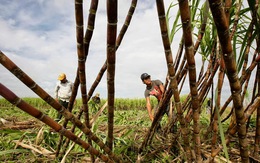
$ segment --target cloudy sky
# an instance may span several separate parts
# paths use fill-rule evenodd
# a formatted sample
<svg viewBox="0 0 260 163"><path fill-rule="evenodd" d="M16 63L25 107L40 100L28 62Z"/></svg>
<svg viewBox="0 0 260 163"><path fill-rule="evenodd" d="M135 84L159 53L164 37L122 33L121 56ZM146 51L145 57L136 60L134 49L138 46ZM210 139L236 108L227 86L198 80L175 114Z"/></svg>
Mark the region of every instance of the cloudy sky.
<svg viewBox="0 0 260 163"><path fill-rule="evenodd" d="M0 0L0 50L14 62L48 93L53 96L54 90L58 75L62 72L66 73L69 80L74 81L76 76L77 62L75 22L74 0L29 0L22 1L12 0ZM145 0L139 0L136 9L129 27L117 52L116 61L116 74L115 78L116 90L115 94L116 98L142 98L145 85L141 82L140 77L141 73L145 72L149 73L152 77L164 81L167 73L167 70L156 7L155 1ZM96 17L95 28L91 42L88 58L86 63L87 81L87 89L89 89L106 59L106 29L107 25L106 6L106 1L100 0ZM0 82L21 97L38 97L34 93L22 83L13 75L0 64ZM120 30L130 6L131 0L120 0L118 3L118 31ZM107 98L106 72L101 82L95 91L100 93L102 98ZM86 26L90 1L84 1L84 23ZM176 52L181 38L175 37L172 47L173 56ZM177 3L177 0L165 0L165 6L166 10L171 2ZM173 18L177 7L171 14Z"/></svg>

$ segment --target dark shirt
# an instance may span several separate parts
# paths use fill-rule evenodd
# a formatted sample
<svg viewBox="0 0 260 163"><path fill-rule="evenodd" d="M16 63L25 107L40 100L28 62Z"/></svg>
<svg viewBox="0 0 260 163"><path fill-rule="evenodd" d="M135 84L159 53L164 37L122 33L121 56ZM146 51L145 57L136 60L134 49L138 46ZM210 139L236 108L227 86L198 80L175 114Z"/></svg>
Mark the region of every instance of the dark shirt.
<svg viewBox="0 0 260 163"><path fill-rule="evenodd" d="M92 96L92 100L97 104L100 104L100 100L101 102L100 97L94 96L93 98Z"/></svg>
<svg viewBox="0 0 260 163"><path fill-rule="evenodd" d="M162 93L159 86L162 84L164 84L159 80L152 80L152 82L151 86L147 86L144 93L145 98L151 95L156 97L158 101L160 101L162 96Z"/></svg>

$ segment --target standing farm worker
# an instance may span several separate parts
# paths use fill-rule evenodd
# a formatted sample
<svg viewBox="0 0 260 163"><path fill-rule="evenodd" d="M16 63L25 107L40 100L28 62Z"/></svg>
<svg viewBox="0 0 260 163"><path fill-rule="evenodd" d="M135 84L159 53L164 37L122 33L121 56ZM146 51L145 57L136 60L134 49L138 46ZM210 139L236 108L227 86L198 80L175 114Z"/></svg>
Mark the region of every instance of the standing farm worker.
<svg viewBox="0 0 260 163"><path fill-rule="evenodd" d="M73 83L67 80L66 75L67 74L62 73L58 76L58 80L60 80L56 83L55 90L55 97L56 101L58 101L61 105L67 109L70 97L71 97L73 87ZM60 120L62 116L59 112L56 120L58 121Z"/></svg>
<svg viewBox="0 0 260 163"><path fill-rule="evenodd" d="M160 80L151 80L151 76L149 74L145 73L143 73L142 75L141 73L141 78L142 82L146 85L146 90L145 88L144 94L146 101L146 108L147 108L150 120L153 121L154 117L154 115L152 113L152 107L150 97L150 95L155 96L158 102L159 103L165 90L163 84ZM169 112L169 106L168 104L166 112L168 116L170 115ZM155 109L154 114L156 111ZM172 115L174 116L173 113Z"/></svg>

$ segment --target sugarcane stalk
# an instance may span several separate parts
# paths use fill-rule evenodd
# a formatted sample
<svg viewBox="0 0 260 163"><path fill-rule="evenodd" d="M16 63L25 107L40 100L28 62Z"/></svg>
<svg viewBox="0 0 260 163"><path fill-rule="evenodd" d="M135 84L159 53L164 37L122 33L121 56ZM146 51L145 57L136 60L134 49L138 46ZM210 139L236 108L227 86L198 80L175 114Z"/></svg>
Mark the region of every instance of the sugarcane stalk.
<svg viewBox="0 0 260 163"><path fill-rule="evenodd" d="M117 19L118 15L117 10L117 0L108 0L107 3L107 21L108 19L107 28L107 84L108 104L108 134L106 142L108 146L112 151L113 147L113 143L114 139L113 133L114 129L114 110L115 90L115 77L116 57L116 45L117 25Z"/></svg>
<svg viewBox="0 0 260 163"><path fill-rule="evenodd" d="M83 9L83 0L75 0L75 7L76 27L76 38L77 44L78 64L78 71L80 83L81 93L83 109L84 115L85 123L88 128L91 128L89 121L89 113L87 96L87 92L86 75L86 70L85 72L86 67L85 63L86 59L85 49L84 38L84 28ZM91 161L94 162L94 158L95 159L93 155L91 155ZM92 145L92 143L90 139L88 139L89 144Z"/></svg>
<svg viewBox="0 0 260 163"><path fill-rule="evenodd" d="M103 149L109 156L110 157L117 162L120 160L97 136L93 134L89 128L76 117L70 112L60 104L45 91L26 74L3 53L0 50L0 63L8 70L12 73L29 88L34 92L42 99L59 112L81 130L87 136Z"/></svg>
<svg viewBox="0 0 260 163"><path fill-rule="evenodd" d="M191 102L193 114L193 132L195 147L196 159L197 163L202 161L201 155L201 151L200 132L200 125L199 121L200 115L199 111L200 109L200 103L198 98L198 94L196 78L196 69L194 55L194 48L192 40L192 29L190 19L191 21L191 17L189 5L189 1L187 0L179 0L179 4L181 19L182 23L185 49L185 53L187 60L188 67L189 73L189 78L190 90L192 98Z"/></svg>
<svg viewBox="0 0 260 163"><path fill-rule="evenodd" d="M219 127L218 126L218 118L221 118L217 116L219 115L219 109L216 108L220 108L221 101L221 97L222 89L224 81L224 73L225 67L223 58L220 55L220 67L218 76L217 91L215 108L213 114L212 130L213 132L212 140L211 155L214 162L215 154L214 156L215 150L216 149L217 149L218 131Z"/></svg>
<svg viewBox="0 0 260 163"><path fill-rule="evenodd" d="M145 148L149 145L151 144L153 136L154 136L155 130L158 126L161 119L164 114L170 99L173 93L172 94L172 89L168 89L165 94L163 98L159 103L157 112L156 113L154 116L154 120L152 122L151 126L145 136L144 140L138 150L139 153L142 153L144 149Z"/></svg>
<svg viewBox="0 0 260 163"><path fill-rule="evenodd" d="M259 153L260 149L259 151L260 139L260 106L259 108L258 106L257 111L256 125L255 138L254 150L253 155L258 158L259 158ZM258 64L257 69L256 75L258 88L258 97L260 93L259 94L260 90L260 64Z"/></svg>
<svg viewBox="0 0 260 163"><path fill-rule="evenodd" d="M95 22L96 13L98 5L98 0L92 0L90 5L88 21L87 27L84 39L85 57L85 61L87 60L87 56L88 56L90 42L92 37L94 28ZM77 90L80 82L79 75L79 67L77 70L77 74L75 79L74 86L75 89L72 90L72 95L71 99L73 99L75 100L77 93L78 92L73 90ZM66 151L67 146L69 142L69 139L67 139L64 145L64 151ZM68 121L66 118L63 124L63 127L67 127L66 126L68 122ZM58 145L61 145L62 140L62 136L61 135L60 140ZM82 111L79 115L79 120L82 114L83 110ZM71 112L70 107L70 102L68 108ZM89 99L91 98L87 97L87 101L89 101ZM70 130L73 132L74 132L74 129ZM74 128L75 128L75 126L71 127Z"/></svg>
<svg viewBox="0 0 260 163"><path fill-rule="evenodd" d="M75 0L75 8L76 26L76 36L77 44L78 62L78 69L80 84L83 107L83 110L85 114L85 123L90 129L89 122L89 114L87 101L86 84L85 62L85 56L83 38L84 33L83 16L83 1L81 0Z"/></svg>
<svg viewBox="0 0 260 163"><path fill-rule="evenodd" d="M137 1L138 0L132 0L131 6L130 6L127 17L126 18L116 42L116 49L118 48L121 43L125 33L126 33L126 29L127 30L132 18L134 12L136 7ZM107 59L101 68L95 80L92 85L88 91L87 100L89 101L93 94L95 90L102 78L105 71L106 71L107 67ZM83 110L80 110L77 116L78 118L79 120L83 112ZM63 147L67 147L69 143L67 139ZM73 125L71 130L74 131L75 127L75 125ZM77 83L79 83L79 78L74 79L77 80ZM93 8L90 9L93 15L94 10L92 12ZM84 42L88 42L90 42L85 39ZM86 43L85 47L86 45L90 46L88 45L90 44ZM87 37L87 32L85 37ZM89 48L84 47L87 49ZM76 81L74 82L75 84L76 82ZM78 77L78 72L77 75ZM89 35L88 37L90 37Z"/></svg>
<svg viewBox="0 0 260 163"><path fill-rule="evenodd" d="M203 14L204 13L202 20L202 21L198 35L196 42L194 46L194 54L195 56L200 45L205 32L206 27L209 14L209 6L207 2L204 3L206 3L205 6ZM176 74L178 82L178 83L180 82L187 72L188 70L188 64L186 62L186 56L184 56L181 66L180 65L179 70L178 72L177 69L176 65L175 67L175 71L177 71L177 75ZM183 46L183 40L182 38L181 42L182 48Z"/></svg>
<svg viewBox="0 0 260 163"><path fill-rule="evenodd" d="M113 162L111 159L94 148L89 144L85 142L74 134L64 128L59 124L51 118L42 112L33 107L24 101L7 88L1 83L0 84L0 95L2 96L11 103L19 108L25 112L38 119L55 130L57 132L68 138L79 145L85 149L92 155L94 155L98 157L103 161L112 163Z"/></svg>
<svg viewBox="0 0 260 163"><path fill-rule="evenodd" d="M85 57L86 59L89 53L89 50L90 42L92 38L93 33L95 25L96 14L99 1L100 0L91 0L90 8L89 11L87 27L84 38L84 45L85 51L84 49L85 55Z"/></svg>
<svg viewBox="0 0 260 163"><path fill-rule="evenodd" d="M127 16L123 25L116 40L116 50L118 49L126 32L131 21L137 4L137 0L132 0L131 5L128 12ZM90 88L88 92L88 99L90 99L94 91L98 85L102 78L104 73L107 69L107 60L106 60L100 70L95 80Z"/></svg>
<svg viewBox="0 0 260 163"><path fill-rule="evenodd" d="M230 36L232 39L236 31L238 23L240 17L239 12L240 14L241 7L243 3L242 2L244 1L240 0L239 1L239 3L236 3L236 11L234 20L233 25Z"/></svg>
<svg viewBox="0 0 260 163"><path fill-rule="evenodd" d="M189 130L187 126L186 122L183 116L183 113L180 99L180 95L178 89L178 85L175 72L175 68L174 67L172 53L170 45L170 40L168 35L167 20L166 22L165 12L164 1L162 0L156 0L157 9L159 21L164 48L166 61L167 63L168 73L170 81L168 90L169 89L170 91L171 89L174 96L174 104L177 111L177 118L181 125L181 131L183 138L184 148L186 152L186 156L188 160L188 162L191 162L191 152L188 135L189 134ZM171 127L174 124L170 124ZM171 99L166 99L167 101ZM174 121L171 122L174 123Z"/></svg>
<svg viewBox="0 0 260 163"><path fill-rule="evenodd" d="M260 61L260 55L257 55L259 56L254 59L253 60L251 64L247 69L245 74L244 75L240 77L240 81L242 85L243 85L245 81L249 78L250 78L250 76L252 72L257 65ZM232 94L226 101L222 107L220 111L220 115L222 115L227 107L231 101L232 99Z"/></svg>
<svg viewBox="0 0 260 163"><path fill-rule="evenodd" d="M209 0L210 7L214 20L218 32L218 35L223 53L223 56L225 63L227 74L228 79L230 84L231 92L233 98L233 102L235 110L236 118L238 125L238 133L239 137L240 153L242 161L243 162L249 162L249 157L247 145L246 132L246 127L244 119L244 111L241 96L241 84L238 78L237 74L237 70L236 63L233 52L231 42L231 38L229 34L229 28L224 11L223 7L222 6L222 1L218 0Z"/></svg>
<svg viewBox="0 0 260 163"><path fill-rule="evenodd" d="M132 2L128 12L128 14L124 23L121 30L120 29L120 33L116 41L116 49L118 49L118 48L121 43L125 33L126 33L126 29L127 30L130 23L136 7L137 1L138 0L132 0ZM107 69L107 60L106 60L100 70L95 80L90 88L88 92L87 98L89 101L99 83L101 80L104 74L104 73Z"/></svg>

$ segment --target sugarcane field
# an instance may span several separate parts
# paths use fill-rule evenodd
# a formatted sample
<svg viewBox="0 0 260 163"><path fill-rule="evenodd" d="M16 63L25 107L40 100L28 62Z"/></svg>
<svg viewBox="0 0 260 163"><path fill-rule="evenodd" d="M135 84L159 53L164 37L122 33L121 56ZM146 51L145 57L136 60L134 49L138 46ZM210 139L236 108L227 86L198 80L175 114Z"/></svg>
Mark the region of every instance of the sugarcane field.
<svg viewBox="0 0 260 163"><path fill-rule="evenodd" d="M259 1L245 0L210 0L206 1L194 0L142 0L124 0L90 1L76 0L72 1L30 0L23 2L12 0L0 2L0 110L0 162L17 163L31 162L78 163L120 162L155 163L260 163L260 14Z"/></svg>

